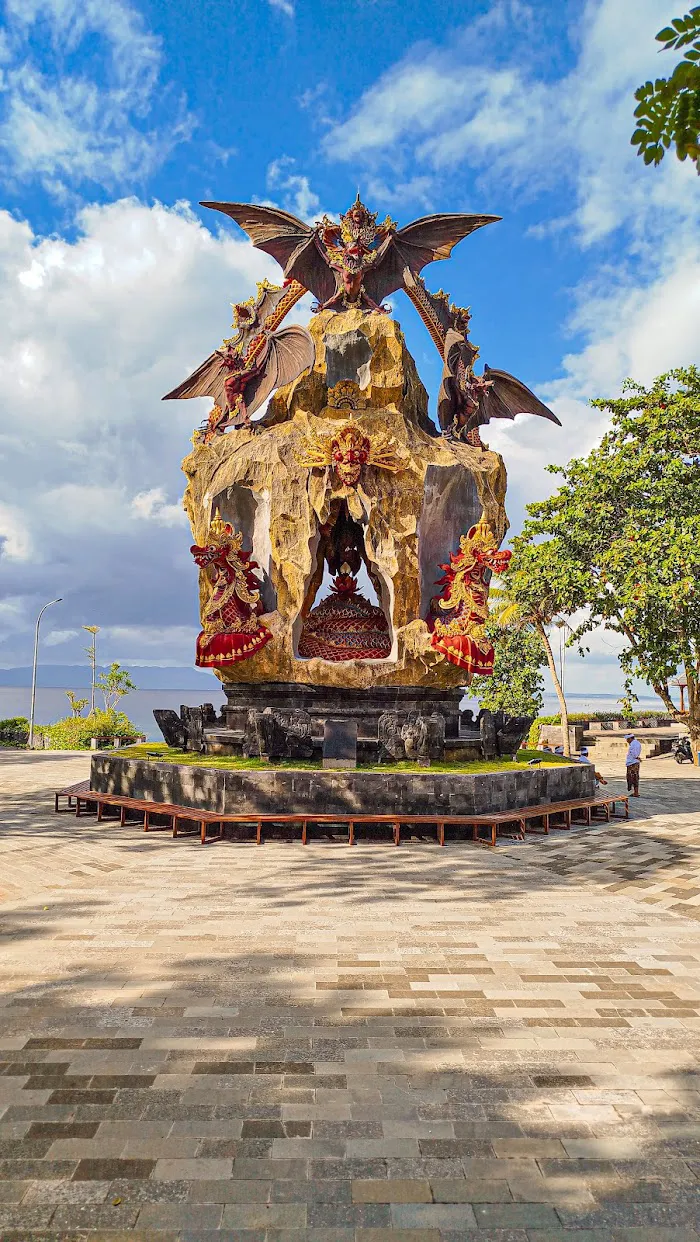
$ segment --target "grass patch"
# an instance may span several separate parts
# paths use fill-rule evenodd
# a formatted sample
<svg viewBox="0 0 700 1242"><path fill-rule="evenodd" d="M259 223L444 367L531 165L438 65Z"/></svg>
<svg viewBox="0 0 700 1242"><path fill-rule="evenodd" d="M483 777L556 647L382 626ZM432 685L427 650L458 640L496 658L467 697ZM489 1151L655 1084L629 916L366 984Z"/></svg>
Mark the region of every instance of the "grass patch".
<svg viewBox="0 0 700 1242"><path fill-rule="evenodd" d="M271 768L298 770L322 770L321 759L310 759L282 760L272 765L266 759L219 755L203 755L171 748L162 742L124 747L113 753L121 757L209 768L233 770L267 770ZM528 759L535 757L543 757L542 767L551 767L567 761L558 756L548 755L545 760L542 751L520 751L516 762L502 759L461 762L432 762L429 769L410 761L376 764L358 763L357 770L369 772L404 772L411 773L440 772L460 774L484 773L498 771L522 770L528 766Z"/></svg>
<svg viewBox="0 0 700 1242"><path fill-rule="evenodd" d="M542 767L549 767L576 762L576 760L535 749L526 749L519 750L517 756L518 760L526 763L530 760L536 758L542 758Z"/></svg>

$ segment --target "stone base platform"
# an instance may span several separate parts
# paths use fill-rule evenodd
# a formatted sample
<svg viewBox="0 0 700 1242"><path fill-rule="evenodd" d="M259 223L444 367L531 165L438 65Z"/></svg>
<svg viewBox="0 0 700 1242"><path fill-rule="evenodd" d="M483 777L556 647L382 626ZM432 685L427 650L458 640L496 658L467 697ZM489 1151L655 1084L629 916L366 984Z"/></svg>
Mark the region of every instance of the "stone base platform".
<svg viewBox="0 0 700 1242"><path fill-rule="evenodd" d="M323 735L323 721L327 718L344 718L356 721L358 725L358 738L376 739L379 716L386 712L418 712L425 715L437 713L444 717L446 738L456 738L459 733L459 707L464 694L463 689L425 688L409 686L373 686L371 690L284 682L223 684L228 701L221 711L228 729L243 730L249 709L283 711L302 709L312 717L312 732Z"/></svg>
<svg viewBox="0 0 700 1242"><path fill-rule="evenodd" d="M95 791L228 813L266 813L355 814L480 814L593 796L594 774L591 766L572 764L547 768L471 773L385 771L331 771L283 768L273 765L265 769L243 770L152 762L103 752L93 756L91 764L91 786Z"/></svg>

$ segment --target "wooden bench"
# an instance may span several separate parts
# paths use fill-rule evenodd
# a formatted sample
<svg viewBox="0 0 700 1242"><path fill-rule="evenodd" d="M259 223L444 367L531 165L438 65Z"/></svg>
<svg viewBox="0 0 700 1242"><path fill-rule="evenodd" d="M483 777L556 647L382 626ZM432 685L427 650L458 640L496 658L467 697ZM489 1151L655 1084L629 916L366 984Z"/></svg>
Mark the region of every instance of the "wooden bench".
<svg viewBox="0 0 700 1242"><path fill-rule="evenodd" d="M89 780L84 780L54 793L55 801L55 812L63 811L62 813L75 810L75 796L89 790ZM67 799L67 806L61 808L58 801L63 798Z"/></svg>
<svg viewBox="0 0 700 1242"><path fill-rule="evenodd" d="M595 811L601 810L607 823L612 817L629 819L629 794L625 793L519 808L515 810L468 817L473 830L473 840L483 844L496 845L499 825L518 824L519 830L517 837L523 840L526 832L540 832L545 835L549 833L550 827L570 830L574 813L581 812L585 817L584 822L590 827ZM618 802L624 806L624 814L618 816L615 809ZM489 837L481 837L478 831L483 828L489 829ZM552 818L563 817L564 823L552 824ZM533 820L542 820L541 827L529 826Z"/></svg>
<svg viewBox="0 0 700 1242"><path fill-rule="evenodd" d="M143 816L143 827L146 832L151 829L151 815L157 815L169 818L173 836L178 836L178 825L180 821L190 821L199 825L201 840L203 844L207 841L207 825L219 824L218 840L223 836L223 822L228 818L215 812L174 804L153 802L119 795L101 793L88 789L74 792L76 807L75 813L78 818L84 813L91 813L88 808L96 805L98 822L104 818L103 811L106 806L114 806L120 810L120 827L127 823L127 811L133 811Z"/></svg>
<svg viewBox="0 0 700 1242"><path fill-rule="evenodd" d="M222 839L224 824L255 824L257 844L262 844L264 825L282 824L300 827L302 845L308 844L308 824L343 825L348 825L348 840L350 845L355 844L355 825L377 823L392 826L394 845L400 845L401 823L425 823L436 827L438 843L444 847L444 823L458 822L462 817L441 819L435 816L403 816L375 814L361 815L293 813L219 813L173 804L160 803L131 798L121 795L99 793L89 789L87 782L70 790L76 805L76 817L89 812L89 807L96 807L98 821L102 820L104 807L112 806L120 809L120 826L127 822L127 811L133 811L143 816L144 832L151 829L151 815L165 816L170 819L173 837L178 835L180 821L190 821L199 825L201 844ZM219 831L215 837L207 836L207 827L211 825L218 825Z"/></svg>
<svg viewBox="0 0 700 1242"><path fill-rule="evenodd" d="M609 822L617 803L624 805L624 818L629 818L629 794L621 794L555 803L481 815L456 815L368 814L254 813L224 813L97 792L90 789L87 781L55 793L55 809L59 811L58 798L67 797L70 810L75 802L76 817L93 812L88 809L95 806L98 820L102 820L105 807L112 806L120 810L120 825L127 823L127 812L132 811L143 817L144 831L150 831L153 814L170 819L173 838L177 836L181 822L191 822L199 825L201 844L223 839L225 824L255 825L256 844L262 844L264 826L278 824L301 828L301 843L308 844L308 824L327 825L347 824L349 845L355 844L355 825L379 824L391 827L394 845L400 845L401 825L435 826L438 845L445 846L445 826L471 827L473 842L496 846L499 828L516 825L516 832L503 835L522 840L527 831L547 834L551 826L570 830L573 815L578 812L585 814L585 822L590 825L595 811L601 809ZM208 829L218 825L218 835L208 837ZM541 827L527 827L535 820L542 820ZM564 818L563 824L551 824L552 819ZM488 829L488 837L480 835L483 828Z"/></svg>

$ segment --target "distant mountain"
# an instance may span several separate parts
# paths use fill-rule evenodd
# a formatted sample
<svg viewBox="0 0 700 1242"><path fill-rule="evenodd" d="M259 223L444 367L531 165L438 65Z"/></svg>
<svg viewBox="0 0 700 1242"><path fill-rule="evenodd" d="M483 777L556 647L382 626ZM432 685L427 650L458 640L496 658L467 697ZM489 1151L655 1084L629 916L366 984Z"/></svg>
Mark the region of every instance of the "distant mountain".
<svg viewBox="0 0 700 1242"><path fill-rule="evenodd" d="M127 670L139 690L191 689L218 689L216 678L209 671L188 667L142 667L130 668L126 665ZM51 689L69 689L76 690L89 688L91 683L89 665L60 665L40 664L37 673L37 687ZM12 668L0 668L0 687L31 687L32 667L16 667ZM99 667L98 672L106 671L106 668Z"/></svg>

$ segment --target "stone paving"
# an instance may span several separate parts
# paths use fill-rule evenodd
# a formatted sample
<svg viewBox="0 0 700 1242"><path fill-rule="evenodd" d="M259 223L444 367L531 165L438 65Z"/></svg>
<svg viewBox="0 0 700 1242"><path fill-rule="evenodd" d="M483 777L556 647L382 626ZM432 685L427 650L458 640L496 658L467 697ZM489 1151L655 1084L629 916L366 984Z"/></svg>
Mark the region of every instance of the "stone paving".
<svg viewBox="0 0 700 1242"><path fill-rule="evenodd" d="M194 839L54 814L47 791L88 775L85 755L0 753L0 1242L447 1242L700 1242L700 782L695 772L662 760L646 763L633 821L507 843L493 852L463 843L441 850L428 839L403 845L318 843L217 844L203 850Z"/></svg>

